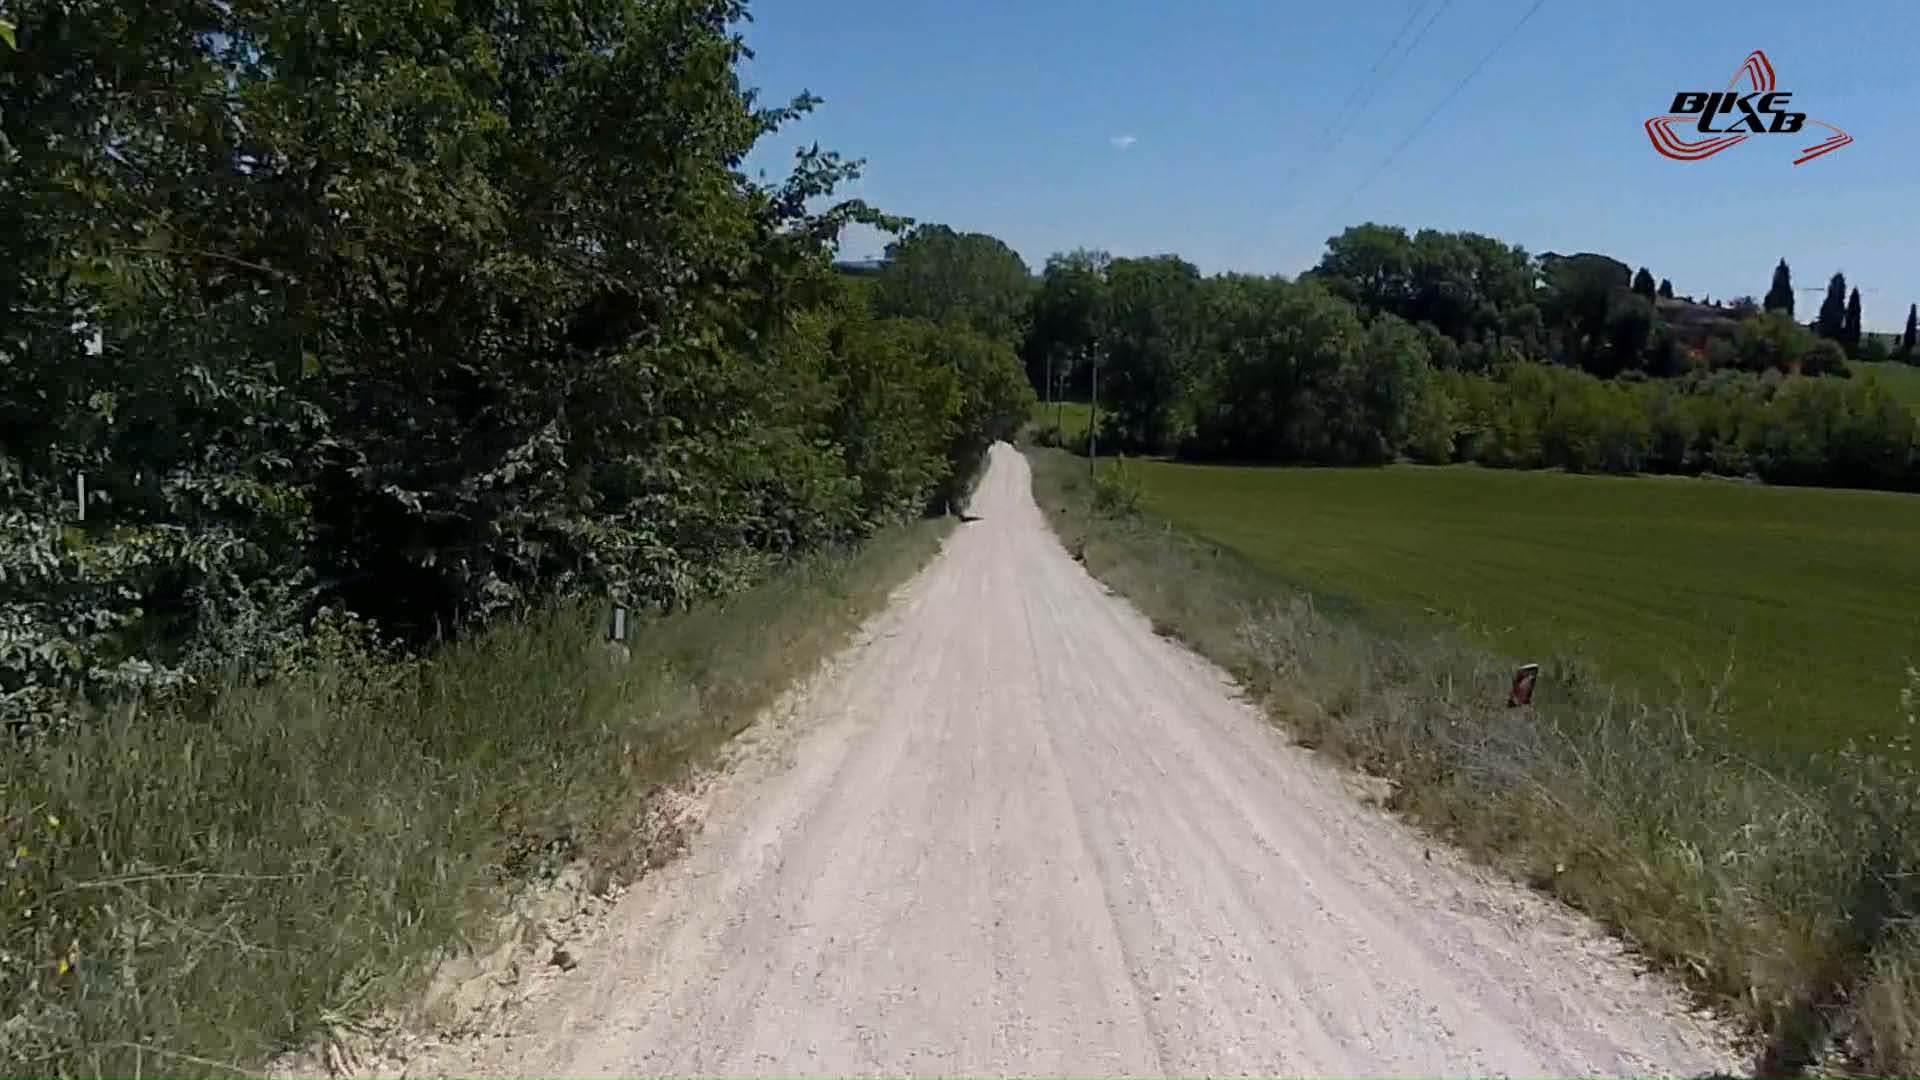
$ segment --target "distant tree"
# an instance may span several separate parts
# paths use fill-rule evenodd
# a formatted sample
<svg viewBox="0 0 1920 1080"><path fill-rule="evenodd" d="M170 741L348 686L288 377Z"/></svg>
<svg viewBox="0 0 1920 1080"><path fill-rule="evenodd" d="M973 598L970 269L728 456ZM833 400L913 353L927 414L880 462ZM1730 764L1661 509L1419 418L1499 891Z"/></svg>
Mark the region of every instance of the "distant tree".
<svg viewBox="0 0 1920 1080"><path fill-rule="evenodd" d="M1764 308L1769 311L1779 311L1791 317L1794 312L1794 293L1792 285L1790 268L1783 257L1778 263L1773 273L1772 284L1764 300Z"/></svg>
<svg viewBox="0 0 1920 1080"><path fill-rule="evenodd" d="M1657 294L1658 298L1671 299L1675 297L1674 289L1670 280L1664 278L1660 280L1657 290Z"/></svg>
<svg viewBox="0 0 1920 1080"><path fill-rule="evenodd" d="M1910 304L1909 314L1901 341L1901 349L1910 359L1916 350L1916 342L1920 342L1920 305Z"/></svg>
<svg viewBox="0 0 1920 1080"><path fill-rule="evenodd" d="M935 323L963 326L997 341L1015 345L1024 335L1032 277L1020 256L999 239L979 233L958 233L944 225L921 225L888 246L888 261L875 280L873 302L876 315L922 318Z"/></svg>
<svg viewBox="0 0 1920 1080"><path fill-rule="evenodd" d="M1103 437L1111 430L1119 446L1157 454L1175 449L1186 432L1187 418L1182 411L1192 384L1200 334L1200 275L1197 267L1175 256L1114 259L1108 268L1105 315L1099 341L1099 397Z"/></svg>
<svg viewBox="0 0 1920 1080"><path fill-rule="evenodd" d="M1843 323L1841 343L1850 352L1858 352L1862 336L1862 307L1860 293L1856 286L1850 293Z"/></svg>
<svg viewBox="0 0 1920 1080"><path fill-rule="evenodd" d="M1631 270L1623 263L1599 254L1581 253L1569 256L1547 253L1539 259L1547 287L1543 305L1547 320L1561 339L1562 354L1571 361L1603 375L1619 369L1618 356L1609 349L1608 316L1616 293L1630 294Z"/></svg>
<svg viewBox="0 0 1920 1080"><path fill-rule="evenodd" d="M1748 294L1734 299L1727 304L1728 309L1743 317L1760 312L1762 308L1760 302Z"/></svg>
<svg viewBox="0 0 1920 1080"><path fill-rule="evenodd" d="M1847 284L1843 273L1835 273L1831 279L1814 328L1816 333L1821 337L1837 341L1842 340L1846 318Z"/></svg>
<svg viewBox="0 0 1920 1080"><path fill-rule="evenodd" d="M1028 333L1022 351L1031 381L1044 392L1049 371L1055 380L1055 394L1085 393L1089 382L1083 369L1089 360L1104 317L1107 271L1112 258L1105 252L1082 249L1050 256L1031 301Z"/></svg>
<svg viewBox="0 0 1920 1080"><path fill-rule="evenodd" d="M1650 301L1656 297L1656 286L1655 281L1647 268L1643 266L1635 274L1632 280L1632 291Z"/></svg>
<svg viewBox="0 0 1920 1080"><path fill-rule="evenodd" d="M1635 291L1616 291L1609 300L1605 318L1605 349L1596 352L1596 361L1589 361L1588 368L1596 374L1609 375L1642 367L1644 355L1652 340L1657 321L1652 303Z"/></svg>
<svg viewBox="0 0 1920 1080"><path fill-rule="evenodd" d="M1326 252L1313 272L1335 295L1374 310L1402 312L1413 297L1413 243L1404 228L1369 223L1348 228L1328 241Z"/></svg>

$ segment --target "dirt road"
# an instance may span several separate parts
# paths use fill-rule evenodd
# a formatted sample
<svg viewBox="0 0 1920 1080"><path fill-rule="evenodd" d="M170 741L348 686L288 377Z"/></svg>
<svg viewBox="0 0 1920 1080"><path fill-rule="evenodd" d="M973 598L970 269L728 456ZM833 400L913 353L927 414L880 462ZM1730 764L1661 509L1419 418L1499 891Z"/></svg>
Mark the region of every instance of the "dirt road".
<svg viewBox="0 0 1920 1080"><path fill-rule="evenodd" d="M1737 1067L1726 1041L1658 978L1641 976L1615 945L1571 913L1462 863L1354 795L1341 776L1276 733L1215 671L1164 639L1068 558L1030 498L1026 460L999 445L971 509L978 516L814 686L795 716L748 733L741 762L716 787L694 850L628 893L577 969L554 977L521 1011L513 1031L441 1066L459 1073L563 1074L1696 1074Z"/></svg>

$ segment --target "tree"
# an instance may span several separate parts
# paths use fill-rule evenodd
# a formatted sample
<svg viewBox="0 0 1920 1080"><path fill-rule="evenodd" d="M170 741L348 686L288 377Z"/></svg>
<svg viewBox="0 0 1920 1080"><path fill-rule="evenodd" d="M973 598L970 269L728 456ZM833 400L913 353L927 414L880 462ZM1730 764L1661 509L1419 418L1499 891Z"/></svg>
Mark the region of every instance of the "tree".
<svg viewBox="0 0 1920 1080"><path fill-rule="evenodd" d="M1312 277L1293 284L1277 278L1231 276L1208 281L1205 379L1199 384L1194 437L1188 449L1199 456L1281 461L1376 462L1390 459L1405 443L1429 376L1420 330L1390 314L1376 314L1364 323L1354 305L1339 299Z"/></svg>
<svg viewBox="0 0 1920 1080"><path fill-rule="evenodd" d="M1370 223L1348 228L1327 242L1327 250L1313 272L1335 295L1374 310L1400 311L1413 295L1413 245L1404 228Z"/></svg>
<svg viewBox="0 0 1920 1080"><path fill-rule="evenodd" d="M1547 285L1544 305L1548 323L1560 338L1562 352L1567 360L1596 371L1618 371L1617 358L1609 352L1607 326L1609 312L1617 292L1631 296L1631 271L1625 264L1606 256L1585 252L1567 256L1550 253L1541 256L1540 265Z"/></svg>
<svg viewBox="0 0 1920 1080"><path fill-rule="evenodd" d="M849 539L926 506L1013 409L1005 344L1025 312L1017 257L990 239L961 245L1002 274L953 275L952 296L924 293L930 314L955 311L1001 335L989 347L872 318L828 269L833 242L850 221L896 224L832 192L855 170L831 152L802 150L784 181L749 181L740 165L762 137L812 107L809 97L765 108L740 84L737 0L530 0L481 18L469 5L166 3L128 18L112 0L13 0L19 50L0 49L0 608L12 648L0 649L0 719L78 694L178 685L197 671L279 669L319 610L352 611L395 640L423 642L554 596L615 596L636 607L672 607L745 585L783 555ZM93 496L84 526L74 528L71 492L81 471Z"/></svg>
<svg viewBox="0 0 1920 1080"><path fill-rule="evenodd" d="M1901 342L1901 352L1910 358L1914 355L1917 342L1920 342L1920 305L1910 304L1910 308Z"/></svg>
<svg viewBox="0 0 1920 1080"><path fill-rule="evenodd" d="M1168 452L1177 447L1190 423L1186 413L1200 333L1200 274L1195 266L1173 255L1113 260L1108 270L1107 315L1100 337L1099 405L1103 416L1103 435L1110 427L1119 445L1147 452Z"/></svg>
<svg viewBox="0 0 1920 1080"><path fill-rule="evenodd" d="M1539 356L1544 350L1545 325L1536 302L1538 269L1524 249L1478 233L1423 229L1409 239L1404 229L1369 223L1348 229L1328 241L1326 254L1310 274L1336 295L1370 312L1390 313L1414 323L1429 326L1448 339L1448 363L1486 371L1515 356Z"/></svg>
<svg viewBox="0 0 1920 1080"><path fill-rule="evenodd" d="M888 258L874 283L874 309L879 315L927 319L931 322L963 326L995 340L1016 344L1023 339L1032 279L1021 257L999 239L979 233L958 233L944 225L921 225L888 246Z"/></svg>
<svg viewBox="0 0 1920 1080"><path fill-rule="evenodd" d="M1846 318L1847 284L1843 273L1835 273L1830 280L1826 295L1815 324L1815 332L1821 337L1837 341L1842 340Z"/></svg>
<svg viewBox="0 0 1920 1080"><path fill-rule="evenodd" d="M1772 284L1764 299L1764 308L1768 311L1779 311L1789 316L1793 316L1795 299L1792 285L1790 268L1783 257L1778 263L1773 273Z"/></svg>
<svg viewBox="0 0 1920 1080"><path fill-rule="evenodd" d="M1031 383L1044 392L1049 371L1055 380L1052 397L1088 385L1085 370L1105 315L1108 268L1112 260L1105 252L1082 249L1051 256L1032 295L1028 323L1029 329L1021 351Z"/></svg>
<svg viewBox="0 0 1920 1080"><path fill-rule="evenodd" d="M1657 297L1665 299L1673 299L1675 295L1671 281L1664 278L1660 280L1657 291Z"/></svg>
<svg viewBox="0 0 1920 1080"><path fill-rule="evenodd" d="M1641 267L1634 276L1632 283L1632 291L1651 302L1656 296L1656 283L1647 268Z"/></svg>
<svg viewBox="0 0 1920 1080"><path fill-rule="evenodd" d="M1658 320L1652 303L1636 291L1616 291L1609 299L1605 324L1606 346L1604 363L1589 366L1598 374L1613 374L1642 367L1646 349L1652 341Z"/></svg>
<svg viewBox="0 0 1920 1080"><path fill-rule="evenodd" d="M1862 335L1862 308L1860 292L1857 287L1851 290L1844 316L1840 342L1851 354L1858 351Z"/></svg>

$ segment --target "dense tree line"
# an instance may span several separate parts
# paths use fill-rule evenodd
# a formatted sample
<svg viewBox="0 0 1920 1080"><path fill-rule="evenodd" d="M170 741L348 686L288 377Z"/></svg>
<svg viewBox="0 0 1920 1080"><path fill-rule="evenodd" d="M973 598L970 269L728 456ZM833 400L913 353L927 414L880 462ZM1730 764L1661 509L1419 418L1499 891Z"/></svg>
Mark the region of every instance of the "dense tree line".
<svg viewBox="0 0 1920 1080"><path fill-rule="evenodd" d="M1872 379L1849 379L1846 359L1859 333L1859 296L1836 274L1829 297L1830 333L1793 321L1790 271L1781 263L1765 305L1745 297L1726 307L1675 299L1671 285L1598 253L1538 256L1479 234L1404 230L1369 224L1333 236L1319 265L1297 280L1228 274L1208 278L1174 256L1130 260L1083 252L1051 259L1034 287L1025 353L1030 376L1066 370L1063 386L1084 397L1098 364L1101 444L1125 451L1232 460L1333 463L1474 461L1501 467L1558 467L1581 471L1720 473L1791 483L1920 488L1914 417Z"/></svg>
<svg viewBox="0 0 1920 1080"><path fill-rule="evenodd" d="M830 200L854 166L830 153L804 151L783 183L750 182L740 164L756 140L814 105L809 97L766 108L738 83L737 0L587 0L570 3L198 2L131 6L94 0L9 3L0 48L0 712L11 721L46 715L77 690L178 685L212 664L296 662L316 645L315 621L417 641L552 595L599 591L637 606L683 604L749 581L790 553L858 537L948 496L988 442L1024 416L1030 396L1013 351L1025 293L957 321L936 318L921 295L942 283L887 280L872 301L828 268L833 238L852 220L892 224L858 202Z"/></svg>

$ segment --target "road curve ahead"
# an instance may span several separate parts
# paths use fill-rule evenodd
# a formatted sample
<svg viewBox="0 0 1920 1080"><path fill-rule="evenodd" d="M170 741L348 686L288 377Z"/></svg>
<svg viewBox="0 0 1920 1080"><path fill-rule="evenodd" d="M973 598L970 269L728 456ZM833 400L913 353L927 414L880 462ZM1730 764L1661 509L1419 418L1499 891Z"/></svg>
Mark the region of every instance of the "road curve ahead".
<svg viewBox="0 0 1920 1080"><path fill-rule="evenodd" d="M816 682L791 715L745 734L740 762L713 789L704 827L686 857L635 886L574 972L550 975L507 1033L451 1066L456 1072L535 1075L938 1074L1697 1075L1735 1067L1732 1049L1659 978L1643 975L1594 927L1535 895L1468 866L1351 794L1337 773L1282 737L1213 669L1163 638L1066 555L1031 499L1026 459L999 444L964 523L941 554Z"/></svg>

